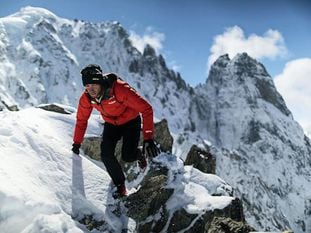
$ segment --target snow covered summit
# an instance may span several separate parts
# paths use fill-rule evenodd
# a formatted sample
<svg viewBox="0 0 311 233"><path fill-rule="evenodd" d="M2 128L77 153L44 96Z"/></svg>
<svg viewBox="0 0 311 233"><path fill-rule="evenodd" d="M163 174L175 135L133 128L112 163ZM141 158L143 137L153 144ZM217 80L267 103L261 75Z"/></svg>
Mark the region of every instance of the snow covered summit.
<svg viewBox="0 0 311 233"><path fill-rule="evenodd" d="M243 53L238 55L231 60L225 55L219 58L212 67L206 84L200 88L198 98L204 99L205 103L200 106L205 113L204 118L200 119L199 124L206 126L208 140L224 150L218 154L216 173L227 181L235 188L238 195L243 199L246 206L247 220L258 229L277 230L292 229L296 232L305 232L305 208L304 203L308 200L309 190L311 190L311 153L310 140L305 136L302 128L293 118L283 99L276 89L272 79L260 63Z"/></svg>

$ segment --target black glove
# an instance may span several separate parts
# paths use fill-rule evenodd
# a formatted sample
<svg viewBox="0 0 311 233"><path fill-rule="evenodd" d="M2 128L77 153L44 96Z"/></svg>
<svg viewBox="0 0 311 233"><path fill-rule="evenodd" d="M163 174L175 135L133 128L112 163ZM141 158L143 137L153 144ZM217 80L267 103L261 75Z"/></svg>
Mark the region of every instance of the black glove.
<svg viewBox="0 0 311 233"><path fill-rule="evenodd" d="M143 154L147 155L149 157L156 157L160 152L160 150L156 145L154 141L155 140L150 139L149 140L145 140L143 143Z"/></svg>
<svg viewBox="0 0 311 233"><path fill-rule="evenodd" d="M76 143L72 144L72 150L75 154L79 155L79 149L81 145L79 144L74 144Z"/></svg>

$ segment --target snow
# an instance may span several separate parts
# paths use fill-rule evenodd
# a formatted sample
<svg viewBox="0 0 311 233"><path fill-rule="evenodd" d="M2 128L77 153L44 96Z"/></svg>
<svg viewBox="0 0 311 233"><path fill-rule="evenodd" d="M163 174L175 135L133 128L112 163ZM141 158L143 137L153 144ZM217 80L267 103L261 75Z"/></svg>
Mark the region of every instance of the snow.
<svg viewBox="0 0 311 233"><path fill-rule="evenodd" d="M175 189L173 196L168 200L167 206L169 210L175 210L181 207L184 207L188 213L196 214L201 213L205 210L222 209L231 203L234 198L228 195L232 191L232 187L216 175L204 173L190 166L184 166L183 162L180 158L173 156L169 156L162 154L155 158L154 160L165 165L165 166L170 168L169 173L169 181L166 187ZM223 196L211 196L216 194Z"/></svg>
<svg viewBox="0 0 311 233"><path fill-rule="evenodd" d="M100 194L99 189L105 188L104 182L108 183L110 180L107 174L100 169L93 166L91 162L86 159L79 157L72 157L70 151L72 128L74 121L73 117L48 112L35 108L31 108L16 113L8 112L1 113L0 143L1 157L2 161L0 165L1 176L0 181L1 186L0 190L2 203L0 212L3 220L0 224L1 228L9 230L6 232L19 232L25 228L26 232L35 232L29 228L29 224L34 224L34 229L45 222L47 226L52 222L59 222L55 227L54 232L58 232L60 226L70 229L70 225L75 226L65 215L71 212L72 196L71 188L77 177L72 177L72 173L80 169L78 165L83 166L84 174L84 179L90 186L94 186L91 191L87 185L85 192L90 201L96 198L91 194L95 191ZM104 194L101 198L97 198L97 206L101 206L106 196ZM95 123L88 125L91 130L97 124ZM27 212L27 219L23 217ZM43 215L56 215L49 217ZM60 223L57 219L63 219ZM19 221L21 217L24 221Z"/></svg>
<svg viewBox="0 0 311 233"><path fill-rule="evenodd" d="M3 233L21 232L25 233L52 232L88 232L83 226L74 219L80 219L87 215L91 215L98 220L105 220L114 229L120 229L120 220L110 214L106 207L109 202L109 188L111 181L103 166L100 166L85 155L79 156L72 154L71 150L73 128L75 121L75 110L69 106L60 105L74 113L69 115L46 111L39 108L27 108L17 112L4 111L0 112L0 152L1 156L0 171L0 228ZM232 188L217 176L205 174L189 166L183 167L182 161L174 156L162 154L155 160L170 168L170 181L168 186L175 188L174 194L169 202L172 209L176 209L177 205L185 207L189 213L198 213L208 209L223 208L229 204L233 198L228 196L220 197L210 196L214 193L227 194L224 188ZM87 135L100 135L101 127L97 115L93 114L88 125ZM127 227L134 232L135 222L129 218ZM176 180L183 180L184 186L176 186ZM129 193L136 192L132 188ZM128 183L129 187L134 185Z"/></svg>
<svg viewBox="0 0 311 233"><path fill-rule="evenodd" d="M22 8L19 12L3 18L0 18L0 24L4 24L5 30L8 35L10 39L10 43L15 46L19 43L21 43L21 39L25 36L27 30L34 25L41 19L45 18L53 22L55 21L65 23L65 22L69 22L69 20L63 19L59 17L58 17L49 11L43 8L29 7L30 6Z"/></svg>

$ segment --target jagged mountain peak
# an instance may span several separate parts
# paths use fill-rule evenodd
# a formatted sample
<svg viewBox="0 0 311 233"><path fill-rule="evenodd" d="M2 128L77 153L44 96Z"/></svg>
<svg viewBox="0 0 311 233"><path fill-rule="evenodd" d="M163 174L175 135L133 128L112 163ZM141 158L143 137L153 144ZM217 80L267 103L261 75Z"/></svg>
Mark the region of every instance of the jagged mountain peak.
<svg viewBox="0 0 311 233"><path fill-rule="evenodd" d="M245 52L243 53L239 53L231 59L230 58L228 54L225 54L221 56L215 61L211 67L212 76L214 75L213 73L220 69L222 70L226 69L230 69L230 72L233 73L237 74L239 76L253 76L257 75L270 77L270 76L263 65L255 59L250 56ZM222 77L224 76L219 76Z"/></svg>
<svg viewBox="0 0 311 233"><path fill-rule="evenodd" d="M229 151L225 153L220 153L217 159L219 166L215 172L228 180L232 180L237 191L245 200L248 218L260 229L273 230L290 228L297 232L304 232L304 213L303 198L310 186L310 148L302 129L293 118L282 97L276 89L273 80L266 70L263 65L245 53L241 53L230 60L227 55L220 57L212 66L206 85L200 88L201 95L197 99L198 108L204 117L198 117L201 121L199 128L207 127L208 140L219 147ZM273 207L273 214L272 221L270 211ZM255 192L249 192L250 187ZM287 202L287 205L279 204Z"/></svg>
<svg viewBox="0 0 311 233"><path fill-rule="evenodd" d="M232 60L232 62L236 68L237 69L236 72L237 74L241 74L246 72L249 73L253 73L254 75L269 76L270 76L263 65L255 59L251 57L246 53L240 53L242 54L237 54Z"/></svg>
<svg viewBox="0 0 311 233"><path fill-rule="evenodd" d="M248 53L246 52L242 52L244 53L237 53L232 60L235 62L239 62L238 61L245 64L246 63L256 63L254 64L258 63L257 60L248 55Z"/></svg>
<svg viewBox="0 0 311 233"><path fill-rule="evenodd" d="M216 59L216 60L212 66L212 68L221 67L226 67L230 61L229 55L227 54L223 54L225 55L222 55Z"/></svg>
<svg viewBox="0 0 311 233"><path fill-rule="evenodd" d="M20 18L26 21L31 22L37 21L43 18L51 20L53 22L54 22L61 19L61 18L55 15L55 14L48 10L44 8L38 7L27 6L22 8L17 12L7 17L12 18Z"/></svg>
<svg viewBox="0 0 311 233"><path fill-rule="evenodd" d="M155 49L149 44L147 44L144 49L143 54L144 57L151 56L151 57L155 57L156 55Z"/></svg>
<svg viewBox="0 0 311 233"><path fill-rule="evenodd" d="M209 76L206 82L207 86L211 86L220 94L224 88L230 88L233 95L242 97L243 99L247 100L248 104L256 107L259 100L263 100L273 105L288 117L292 115L286 106L285 101L276 89L272 79L262 64L255 59L251 57L246 53L237 54L231 61L227 54L219 57L212 66L210 72Z"/></svg>

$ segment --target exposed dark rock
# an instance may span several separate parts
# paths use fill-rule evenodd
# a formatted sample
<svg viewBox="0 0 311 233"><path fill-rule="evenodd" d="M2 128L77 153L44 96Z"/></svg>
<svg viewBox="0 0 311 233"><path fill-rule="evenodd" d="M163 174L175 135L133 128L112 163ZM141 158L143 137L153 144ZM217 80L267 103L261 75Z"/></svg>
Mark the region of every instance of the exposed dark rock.
<svg viewBox="0 0 311 233"><path fill-rule="evenodd" d="M160 147L163 152L171 153L172 151L173 142L173 138L170 133L168 126L168 123L166 119L163 119L163 120L157 123L155 123L155 133L154 138L155 136L155 141L160 144Z"/></svg>
<svg viewBox="0 0 311 233"><path fill-rule="evenodd" d="M245 133L247 134L242 138L246 143L251 144L256 142L260 140L261 138L259 132L262 126L261 127L260 123L254 120L252 120L249 124L249 128L248 126L249 131Z"/></svg>
<svg viewBox="0 0 311 233"><path fill-rule="evenodd" d="M148 226L141 226L146 224L144 223L140 223L148 219L146 218L150 216L151 221L157 222L153 215L157 213L162 213L162 217L165 213L164 211L166 202L173 193L173 189L166 188L168 176L167 175L168 170L164 167L160 166L154 162L150 168L150 170L142 182L139 190L135 193L129 196L126 200L125 206L128 208L128 215L135 220L138 224L138 229L143 228L145 229ZM163 225L161 223L157 226L159 229L159 225Z"/></svg>
<svg viewBox="0 0 311 233"><path fill-rule="evenodd" d="M188 227L194 220L198 215L196 214L189 214L186 210L182 209L176 211L173 215L170 226L168 230L170 232L177 232Z"/></svg>
<svg viewBox="0 0 311 233"><path fill-rule="evenodd" d="M240 224L244 224L245 220L243 212L242 202L237 198L232 201L230 205L229 205L223 209L216 209L212 211L208 211L204 214L198 219L196 221L189 230L184 232L190 233L193 232L197 232L208 233L208 230L213 226L212 224L213 220L217 217L222 217L232 221L240 222ZM228 233L237 233L240 231L228 231Z"/></svg>
<svg viewBox="0 0 311 233"><path fill-rule="evenodd" d="M215 217L211 223L208 229L206 229L206 233L247 233L253 231L255 231L256 230L244 222L239 221L239 222L233 220L229 218L221 217Z"/></svg>
<svg viewBox="0 0 311 233"><path fill-rule="evenodd" d="M168 227L167 232L178 232L184 230L183 232L192 233L192 232L201 233L218 233L218 229L220 230L219 233L245 233L254 230L254 229L246 224L243 212L242 204L240 200L236 198L228 206L223 209L218 209L207 211L203 215L191 214L183 209L178 210L174 213L172 218L170 220Z"/></svg>
<svg viewBox="0 0 311 233"><path fill-rule="evenodd" d="M82 224L85 225L88 230L90 231L95 230L95 229L100 231L101 232L107 232L109 229L108 225L105 221L101 221L94 219L92 215L86 215L85 217L78 221Z"/></svg>
<svg viewBox="0 0 311 233"><path fill-rule="evenodd" d="M171 219L169 212L166 207L166 203L173 193L174 190L166 188L168 176L168 169L156 163L152 163L150 170L141 184L140 190L130 196L125 200L125 205L128 209L127 215L136 221L137 227L137 232L143 233L152 232L160 232L164 230L168 232L177 232L183 230L187 230L184 232L198 232L207 233L209 228L222 229L222 225L224 229L228 229L231 231L224 231L227 233L239 233L245 229L252 229L245 222L242 204L240 200L236 198L228 206L223 209L218 209L207 211L202 215L188 213L185 209L181 208L172 213ZM219 223L214 219L217 217L222 217L224 223L219 227L215 224ZM230 223L228 227L226 226L227 222ZM211 232L216 233L216 230Z"/></svg>
<svg viewBox="0 0 311 233"><path fill-rule="evenodd" d="M184 163L186 165L192 165L196 168L203 172L215 174L216 166L216 159L210 152L198 147L195 145L193 145L188 153L188 154Z"/></svg>
<svg viewBox="0 0 311 233"><path fill-rule="evenodd" d="M225 54L221 56L215 61L214 65L215 63L215 68L216 66L218 67L225 68L228 64L230 61L229 55L227 54Z"/></svg>
<svg viewBox="0 0 311 233"><path fill-rule="evenodd" d="M37 107L45 110L50 111L51 111L63 114L70 114L72 113L67 110L57 105L53 104L46 104L44 105L40 105Z"/></svg>
<svg viewBox="0 0 311 233"><path fill-rule="evenodd" d="M138 61L134 59L134 60L131 61L129 67L129 71L132 73L138 73L139 71L139 65Z"/></svg>
<svg viewBox="0 0 311 233"><path fill-rule="evenodd" d="M268 102L269 102L272 104L287 116L290 116L291 114L290 110L286 107L285 102L281 95L277 92L271 79L256 79L256 83L255 84L259 91L262 98Z"/></svg>
<svg viewBox="0 0 311 233"><path fill-rule="evenodd" d="M155 50L151 45L147 44L144 49L143 54L144 57L150 56L151 57L156 57L156 53Z"/></svg>
<svg viewBox="0 0 311 233"><path fill-rule="evenodd" d="M93 159L100 161L101 161L100 148L101 143L102 139L101 137L88 137L86 138L85 138L82 144L82 148L85 154L86 154Z"/></svg>
<svg viewBox="0 0 311 233"><path fill-rule="evenodd" d="M11 106L7 104L3 101L1 101L4 106L10 111L19 111L19 109L17 105L11 105ZM3 110L3 108L2 110L0 105L0 111Z"/></svg>

